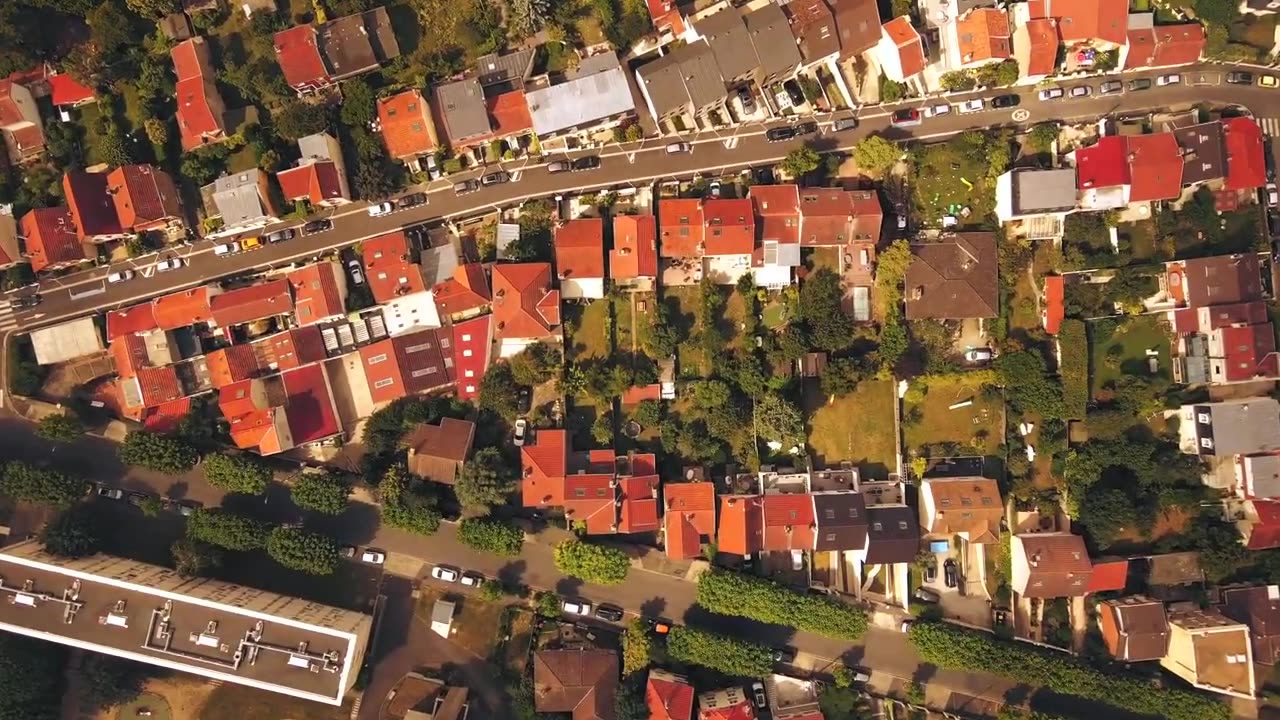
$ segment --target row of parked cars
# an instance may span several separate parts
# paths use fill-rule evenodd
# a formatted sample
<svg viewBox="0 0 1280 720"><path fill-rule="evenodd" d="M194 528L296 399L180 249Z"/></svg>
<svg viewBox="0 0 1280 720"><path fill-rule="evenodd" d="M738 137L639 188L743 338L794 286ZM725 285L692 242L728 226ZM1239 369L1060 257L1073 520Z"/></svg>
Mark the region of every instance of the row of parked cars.
<svg viewBox="0 0 1280 720"><path fill-rule="evenodd" d="M141 507L144 502L155 497L151 494L138 491L128 491L102 483L90 483L88 492L102 498L119 501L126 501L135 506ZM161 498L161 504L165 510L185 516L189 516L204 505L196 501L188 500L176 500L169 498Z"/></svg>

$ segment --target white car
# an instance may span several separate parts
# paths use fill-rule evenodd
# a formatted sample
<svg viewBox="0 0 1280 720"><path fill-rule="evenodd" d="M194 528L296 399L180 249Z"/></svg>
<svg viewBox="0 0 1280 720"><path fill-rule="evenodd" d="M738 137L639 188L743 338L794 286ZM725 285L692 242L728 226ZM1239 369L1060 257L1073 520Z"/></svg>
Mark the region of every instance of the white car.
<svg viewBox="0 0 1280 720"><path fill-rule="evenodd" d="M474 572L469 572L462 574L460 581L462 585L472 587L479 587L484 584L485 578L481 575Z"/></svg>
<svg viewBox="0 0 1280 720"><path fill-rule="evenodd" d="M562 603L562 608L564 612L572 615L591 616L592 607L591 603L586 601L577 601L567 600Z"/></svg>
<svg viewBox="0 0 1280 720"><path fill-rule="evenodd" d="M385 564L386 556L382 551L371 549L366 549L361 555L361 560L364 562L377 565Z"/></svg>
<svg viewBox="0 0 1280 720"><path fill-rule="evenodd" d="M526 418L518 418L514 427L514 435L513 442L516 447L523 447L527 440L528 422Z"/></svg>
<svg viewBox="0 0 1280 720"><path fill-rule="evenodd" d="M119 500L123 498L124 494L123 490L105 485L99 485L97 489L97 494L100 496L115 500Z"/></svg>
<svg viewBox="0 0 1280 720"><path fill-rule="evenodd" d="M133 270L129 269L114 272L108 275L107 282L113 284L127 281L133 278L135 274Z"/></svg>
<svg viewBox="0 0 1280 720"><path fill-rule="evenodd" d="M678 142L667 145L666 150L667 154L683 154L692 152L692 144L685 142Z"/></svg>
<svg viewBox="0 0 1280 720"><path fill-rule="evenodd" d="M1083 85L1072 87L1069 91L1069 96L1074 99L1079 98L1084 98L1090 96L1092 91L1091 87Z"/></svg>
<svg viewBox="0 0 1280 720"><path fill-rule="evenodd" d="M1180 74L1169 74L1160 76L1156 80L1156 84L1159 86L1167 86L1176 84L1180 84L1182 79Z"/></svg>
<svg viewBox="0 0 1280 720"><path fill-rule="evenodd" d="M976 98L962 102L958 106L959 112L965 114L970 113L979 112L985 109L985 100L978 98Z"/></svg>
<svg viewBox="0 0 1280 720"><path fill-rule="evenodd" d="M1049 101L1063 98L1065 93L1063 89L1059 87L1054 87L1050 88L1045 88L1039 91L1038 96L1040 101Z"/></svg>
<svg viewBox="0 0 1280 720"><path fill-rule="evenodd" d="M213 250L215 257L220 257L237 253L241 250L241 244L237 241L232 241L214 246Z"/></svg>
<svg viewBox="0 0 1280 720"><path fill-rule="evenodd" d="M390 214L394 209L394 205L388 201L368 206L367 210L369 217L378 217Z"/></svg>
<svg viewBox="0 0 1280 720"><path fill-rule="evenodd" d="M174 256L157 262L154 266L156 272L165 272L183 267L184 261L182 258Z"/></svg>
<svg viewBox="0 0 1280 720"><path fill-rule="evenodd" d="M751 686L752 698L757 708L762 709L768 706L767 699L763 683L759 681L754 681Z"/></svg>
<svg viewBox="0 0 1280 720"><path fill-rule="evenodd" d="M365 281L362 271L360 260L355 259L350 259L347 264L348 270L350 271L353 282L357 285L363 285Z"/></svg>
<svg viewBox="0 0 1280 720"><path fill-rule="evenodd" d="M964 358L967 363L977 363L988 362L992 360L994 356L992 351L988 348L975 348L967 350L964 354Z"/></svg>
<svg viewBox="0 0 1280 720"><path fill-rule="evenodd" d="M1275 183L1267 183L1265 187L1266 195L1268 204L1273 207L1280 207L1280 191L1278 191Z"/></svg>
<svg viewBox="0 0 1280 720"><path fill-rule="evenodd" d="M456 569L444 566L434 566L431 571L431 576L435 579L450 583L457 582L460 574Z"/></svg>
<svg viewBox="0 0 1280 720"><path fill-rule="evenodd" d="M943 103L925 107L923 110L925 117L929 117L929 118L942 116L951 114L952 106L949 104Z"/></svg>

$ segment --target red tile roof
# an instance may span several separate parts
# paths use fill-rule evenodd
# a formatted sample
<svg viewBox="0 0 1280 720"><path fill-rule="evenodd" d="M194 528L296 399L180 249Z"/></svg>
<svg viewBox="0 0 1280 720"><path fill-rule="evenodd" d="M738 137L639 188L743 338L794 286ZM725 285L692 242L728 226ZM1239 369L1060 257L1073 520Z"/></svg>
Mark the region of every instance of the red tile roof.
<svg viewBox="0 0 1280 720"><path fill-rule="evenodd" d="M961 59L964 64L1008 59L1012 53L1010 23L1004 10L993 8L973 8L957 19L956 24Z"/></svg>
<svg viewBox="0 0 1280 720"><path fill-rule="evenodd" d="M0 127L8 127L23 124L27 122L18 103L13 97L13 87L17 84L9 80L2 80L0 84Z"/></svg>
<svg viewBox="0 0 1280 720"><path fill-rule="evenodd" d="M650 715L650 720L691 720L694 701L694 691L692 686L676 678L657 671L650 671L646 687L646 702Z"/></svg>
<svg viewBox="0 0 1280 720"><path fill-rule="evenodd" d="M492 315L488 314L452 325L452 334L455 371L458 397L465 400L472 400L478 396L481 382L490 362L490 352L492 344Z"/></svg>
<svg viewBox="0 0 1280 720"><path fill-rule="evenodd" d="M547 263L522 263L518 264L497 264L492 267L493 296L493 311L496 323L495 333L498 338L538 338L550 336L560 321L559 306L559 292L551 287L551 266Z"/></svg>
<svg viewBox="0 0 1280 720"><path fill-rule="evenodd" d="M210 301L214 322L223 328L292 313L294 308L289 283L285 280L277 280L227 291L214 296Z"/></svg>
<svg viewBox="0 0 1280 720"><path fill-rule="evenodd" d="M1108 136L1100 138L1094 145L1081 148L1076 151L1077 187L1082 190L1117 186L1128 184L1130 179L1126 139L1121 136Z"/></svg>
<svg viewBox="0 0 1280 720"><path fill-rule="evenodd" d="M107 179L107 186L121 227L139 232L163 227L168 220L180 217L181 213L177 188L169 174L151 165L126 165L118 168L110 173Z"/></svg>
<svg viewBox="0 0 1280 720"><path fill-rule="evenodd" d="M684 21L676 0L646 0L647 7L654 27L659 33L667 29L675 36L683 35L685 29Z"/></svg>
<svg viewBox="0 0 1280 720"><path fill-rule="evenodd" d="M177 430L181 423L190 413L192 403L190 396L169 402L163 403L153 408L148 408L144 413L142 419L143 427L148 431L160 433L168 433Z"/></svg>
<svg viewBox="0 0 1280 720"><path fill-rule="evenodd" d="M573 279L604 279L604 235L603 218L579 218L562 223L555 228L554 243L557 275L560 280Z"/></svg>
<svg viewBox="0 0 1280 720"><path fill-rule="evenodd" d="M665 483L662 487L665 511L663 516L665 532L664 541L666 554L674 559L688 559L699 556L702 536L715 536L715 488L710 482L694 483Z"/></svg>
<svg viewBox="0 0 1280 720"><path fill-rule="evenodd" d="M1033 3L1032 16L1037 17L1040 12L1057 19L1062 42L1069 43L1080 41L1100 40L1123 46L1127 39L1128 17L1128 5L1114 0L1054 0L1036 9L1040 3Z"/></svg>
<svg viewBox="0 0 1280 720"><path fill-rule="evenodd" d="M1024 76L1033 77L1047 75L1053 72L1056 66L1058 49L1060 45L1056 21L1042 18L1029 20L1025 25L1029 38L1030 46L1027 65L1024 72Z"/></svg>
<svg viewBox="0 0 1280 720"><path fill-rule="evenodd" d="M210 300L213 295L208 287L199 287L190 290L177 292L162 296L152 301L153 312L159 329L170 330L210 321L213 317Z"/></svg>
<svg viewBox="0 0 1280 720"><path fill-rule="evenodd" d="M280 413L285 412L285 408L271 407L252 411L228 418L230 436L238 448L255 451L262 455L268 455L293 447L292 442L286 443L277 431L276 422Z"/></svg>
<svg viewBox="0 0 1280 720"><path fill-rule="evenodd" d="M150 303L145 303L107 312L106 319L106 332L108 341L112 341L121 336L150 332L158 329L158 325Z"/></svg>
<svg viewBox="0 0 1280 720"><path fill-rule="evenodd" d="M1251 117L1234 117L1222 119L1226 144L1227 162L1227 171L1223 188L1230 190L1244 190L1262 187L1266 181L1265 160L1263 151L1262 132L1255 119Z"/></svg>
<svg viewBox="0 0 1280 720"><path fill-rule="evenodd" d="M717 538L717 544L719 552L746 555L762 550L764 545L763 530L763 500L758 496L725 495L720 498L721 508Z"/></svg>
<svg viewBox="0 0 1280 720"><path fill-rule="evenodd" d="M288 274L287 281L293 293L295 317L299 325L304 326L331 318L341 316L345 313L342 272L336 262L324 261L305 266Z"/></svg>
<svg viewBox="0 0 1280 720"><path fill-rule="evenodd" d="M148 363L148 355L145 340L138 335L121 335L110 343L110 351L115 361L116 374L124 380L135 376L139 368L145 367Z"/></svg>
<svg viewBox="0 0 1280 720"><path fill-rule="evenodd" d="M878 196L875 191L850 191L837 188L804 188L800 194L800 208L802 216L800 231L801 246L842 246L854 241L878 242L881 232L883 213Z"/></svg>
<svg viewBox="0 0 1280 720"><path fill-rule="evenodd" d="M288 84L295 89L303 89L327 84L331 79L317 44L315 29L310 25L300 25L275 33L274 38L274 45L278 62Z"/></svg>
<svg viewBox="0 0 1280 720"><path fill-rule="evenodd" d="M85 86L76 81L71 75L62 73L49 78L49 84L51 92L51 101L56 106L74 106L96 99L93 89Z"/></svg>
<svg viewBox="0 0 1280 720"><path fill-rule="evenodd" d="M275 334L253 343L266 358L269 364L274 363L277 370L286 370L295 368L325 359L327 355L320 328L314 324Z"/></svg>
<svg viewBox="0 0 1280 720"><path fill-rule="evenodd" d="M656 401L661 399L661 383L652 383L644 386L633 386L625 389L620 397L621 404L625 406L635 405L647 400L652 400Z"/></svg>
<svg viewBox="0 0 1280 720"><path fill-rule="evenodd" d="M642 278L657 278L656 222L652 215L615 215L613 222L613 247L610 252L609 273L614 280L624 280Z"/></svg>
<svg viewBox="0 0 1280 720"><path fill-rule="evenodd" d="M1227 382L1237 382L1263 378L1274 378L1280 375L1280 360L1277 356L1275 334L1272 323L1265 323L1242 327L1225 327L1214 331L1221 334L1222 347L1225 355L1225 377Z"/></svg>
<svg viewBox="0 0 1280 720"><path fill-rule="evenodd" d="M266 409L265 407L259 407L255 400L254 391L261 387L260 381L243 380L218 389L218 405L224 416L230 419L242 416L249 413Z"/></svg>
<svg viewBox="0 0 1280 720"><path fill-rule="evenodd" d="M755 185L750 188L749 196L754 205L755 214L760 217L761 231L761 240L766 241L776 241L782 244L798 244L800 240L800 204L798 187L792 183L787 185Z"/></svg>
<svg viewBox="0 0 1280 720"><path fill-rule="evenodd" d="M702 200L696 199L661 198L658 202L659 227L661 234L660 256L666 258L678 258L701 257L704 231Z"/></svg>
<svg viewBox="0 0 1280 720"><path fill-rule="evenodd" d="M296 167L280 171L276 174L285 200L290 201L305 199L314 205L318 205L336 199L344 198L339 168L335 162L327 160L318 160Z"/></svg>
<svg viewBox="0 0 1280 720"><path fill-rule="evenodd" d="M180 399L185 395L174 366L170 365L162 367L143 367L137 369L135 377L139 387L143 407L153 407Z"/></svg>
<svg viewBox="0 0 1280 720"><path fill-rule="evenodd" d="M701 538L689 514L676 512L667 512L663 517L664 536L663 541L665 553L669 558L677 560L686 560L698 557L701 551Z"/></svg>
<svg viewBox="0 0 1280 720"><path fill-rule="evenodd" d="M615 511L615 492L613 486L614 476L610 474L571 474L564 479L564 507L566 520L572 525L580 522L585 524L587 534L606 534L616 532L618 527Z"/></svg>
<svg viewBox="0 0 1280 720"><path fill-rule="evenodd" d="M706 228L704 237L705 241L705 255L711 256L728 255L750 255L755 246L755 226L754 211L750 199L715 199L705 200L703 208Z"/></svg>
<svg viewBox="0 0 1280 720"><path fill-rule="evenodd" d="M1259 550L1280 547L1280 502L1274 501L1262 501L1254 500L1253 504L1258 520L1251 527L1245 545L1248 550Z"/></svg>
<svg viewBox="0 0 1280 720"><path fill-rule="evenodd" d="M816 538L816 517L812 495L805 494L772 494L764 496L764 550L813 549Z"/></svg>
<svg viewBox="0 0 1280 720"><path fill-rule="evenodd" d="M1065 315L1064 296L1064 278L1059 275L1049 275L1044 278L1044 291L1045 307L1043 313L1043 322L1046 332L1052 335L1057 335Z"/></svg>
<svg viewBox="0 0 1280 720"><path fill-rule="evenodd" d="M313 364L286 372L281 375L288 399L286 409L289 430L295 445L301 445L325 439L337 435L341 432L323 364Z"/></svg>
<svg viewBox="0 0 1280 720"><path fill-rule="evenodd" d="M73 170L64 174L63 181L64 196L71 213L78 236L82 239L98 236L120 235L125 232L122 227L108 188L108 173L95 173Z"/></svg>
<svg viewBox="0 0 1280 720"><path fill-rule="evenodd" d="M405 91L390 97L379 99L377 104L378 116L384 142L391 157L395 159L409 158L431 153L437 145L430 107L420 91L414 89Z"/></svg>
<svg viewBox="0 0 1280 720"><path fill-rule="evenodd" d="M256 375L260 369L256 353L249 344L236 344L215 350L205 355L210 378L214 388L221 388L239 381L248 379Z"/></svg>
<svg viewBox="0 0 1280 720"><path fill-rule="evenodd" d="M656 493L660 479L654 474L640 477L632 477L622 478L618 481L622 496L621 505L618 512L618 533L628 533L653 532L659 528L659 514Z"/></svg>
<svg viewBox="0 0 1280 720"><path fill-rule="evenodd" d="M188 150L201 146L209 138L218 136L225 132L224 121L221 110L223 103L216 87L210 64L209 48L202 37L195 37L180 43L171 50L177 81L175 88L177 117L183 149Z"/></svg>
<svg viewBox="0 0 1280 720"><path fill-rule="evenodd" d="M1089 579L1086 592L1090 593L1116 591L1123 591L1127 583L1128 565L1128 560L1121 559L1117 560L1095 562L1092 566L1092 572Z"/></svg>
<svg viewBox="0 0 1280 720"><path fill-rule="evenodd" d="M437 311L443 315L451 315L466 312L480 308L490 303L491 297L487 276L482 265L478 263L466 263L455 268L453 276L432 287Z"/></svg>
<svg viewBox="0 0 1280 720"><path fill-rule="evenodd" d="M496 96L487 100L486 104L494 136L499 138L526 133L532 130L533 126L530 112L524 90L514 90Z"/></svg>
<svg viewBox="0 0 1280 720"><path fill-rule="evenodd" d="M1176 199L1181 193L1184 162L1175 136L1171 133L1158 134L1127 136L1130 184L1129 201L1136 202Z"/></svg>
<svg viewBox="0 0 1280 720"><path fill-rule="evenodd" d="M419 265L411 262L411 253L409 241L403 231L396 231L365 241L362 245L362 256L366 277L371 291L377 303L385 303L403 296L425 291L426 287Z"/></svg>
<svg viewBox="0 0 1280 720"><path fill-rule="evenodd" d="M74 230L75 225L69 210L64 207L33 209L22 217L20 223L22 235L25 239L25 249L31 263L32 270L38 272L48 267L73 264L86 259L82 245Z"/></svg>
<svg viewBox="0 0 1280 720"><path fill-rule="evenodd" d="M565 503L565 480L568 469L569 440L566 430L543 429L534 434L533 443L528 443L521 448L522 470L522 498L524 507L558 506Z"/></svg>
<svg viewBox="0 0 1280 720"><path fill-rule="evenodd" d="M412 333L400 335L365 346L359 350L370 392L372 401L379 404L444 386L454 381L452 342L446 330L423 329Z"/></svg>
<svg viewBox="0 0 1280 720"><path fill-rule="evenodd" d="M909 16L899 16L883 24L881 29L895 45L897 49L903 77L911 77L923 71L926 64L921 37L912 24Z"/></svg>
<svg viewBox="0 0 1280 720"><path fill-rule="evenodd" d="M1164 25L1146 28L1133 28L1128 30L1128 43L1129 49L1125 59L1125 69L1131 69L1149 67L1164 67L1194 63L1199 59L1205 44L1206 38L1203 26L1198 23L1187 23L1178 25Z"/></svg>

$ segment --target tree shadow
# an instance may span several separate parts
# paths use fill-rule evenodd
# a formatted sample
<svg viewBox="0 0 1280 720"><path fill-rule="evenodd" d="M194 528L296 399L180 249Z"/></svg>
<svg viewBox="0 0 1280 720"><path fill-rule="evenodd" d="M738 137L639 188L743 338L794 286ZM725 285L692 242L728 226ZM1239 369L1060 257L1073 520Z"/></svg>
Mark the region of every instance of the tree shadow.
<svg viewBox="0 0 1280 720"><path fill-rule="evenodd" d="M639 610L641 617L660 618L667 607L667 602L665 598L659 597L653 597L641 603Z"/></svg>
<svg viewBox="0 0 1280 720"><path fill-rule="evenodd" d="M581 580L577 578L565 577L557 581L554 587L554 591L560 596L568 598L578 597L585 583Z"/></svg>
<svg viewBox="0 0 1280 720"><path fill-rule="evenodd" d="M523 560L516 560L507 563L498 569L495 575L495 579L503 588L512 589L524 585L523 579L527 568L527 563Z"/></svg>

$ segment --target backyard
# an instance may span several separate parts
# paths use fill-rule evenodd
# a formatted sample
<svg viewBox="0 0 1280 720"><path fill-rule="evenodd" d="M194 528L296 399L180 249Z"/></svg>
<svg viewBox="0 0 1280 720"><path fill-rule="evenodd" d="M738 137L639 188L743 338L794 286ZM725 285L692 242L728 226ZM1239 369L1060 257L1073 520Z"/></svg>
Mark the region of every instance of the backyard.
<svg viewBox="0 0 1280 720"><path fill-rule="evenodd" d="M436 601L442 598L456 603L449 640L480 658L489 658L497 647L500 639L494 629L499 627L505 606L503 602L490 602L473 595L461 595L424 584L420 590L420 594L415 610L416 620L430 627L432 610Z"/></svg>
<svg viewBox="0 0 1280 720"><path fill-rule="evenodd" d="M969 454L994 455L1003 442L1004 415L1003 398L998 391L983 388L980 383L959 377L939 376L930 380L922 398L915 389L909 390L904 401L904 433L906 448L926 457Z"/></svg>
<svg viewBox="0 0 1280 720"><path fill-rule="evenodd" d="M1124 375L1151 376L1148 351L1154 351L1158 362L1157 375L1166 379L1171 377L1170 367L1171 345L1166 321L1156 316L1144 315L1114 321L1110 320L1095 321L1089 325L1091 362L1091 389L1095 398Z"/></svg>
<svg viewBox="0 0 1280 720"><path fill-rule="evenodd" d="M913 151L912 198L917 221L928 228L942 226L944 217L954 217L960 227L980 227L989 224L995 208L994 178L1003 172L1009 161L1009 144L1006 136L993 133L987 134L970 131L945 142L928 145Z"/></svg>
<svg viewBox="0 0 1280 720"><path fill-rule="evenodd" d="M610 317L611 301L607 298L592 301L589 305L566 303L566 318L572 325L572 333L569 339L569 355L575 359L606 358L612 355L611 339L608 332Z"/></svg>
<svg viewBox="0 0 1280 720"><path fill-rule="evenodd" d="M671 287L663 289L663 302L668 303L669 313L685 316L686 322L693 325L695 335L700 299L700 289L697 285ZM677 367L681 377L702 377L705 373L702 352L699 345L692 339L688 342L680 343L677 349Z"/></svg>
<svg viewBox="0 0 1280 720"><path fill-rule="evenodd" d="M284 717L293 720L348 720L352 714L350 701L339 708L315 702L301 702L288 696L231 683L226 683L215 688L200 709L199 720L279 720Z"/></svg>
<svg viewBox="0 0 1280 720"><path fill-rule="evenodd" d="M1156 237L1173 237L1176 249L1176 258L1183 259L1267 249L1266 235L1260 225L1260 215L1256 206L1251 204L1232 211L1219 213L1215 210L1213 194L1207 187L1202 187L1178 210L1162 209L1155 214Z"/></svg>
<svg viewBox="0 0 1280 720"><path fill-rule="evenodd" d="M809 414L808 443L818 467L832 467L845 460L854 462L865 479L887 479L889 474L897 472L897 452L894 413L894 387L891 381L869 380L861 382L851 394L828 402L815 381L805 382L805 404Z"/></svg>

